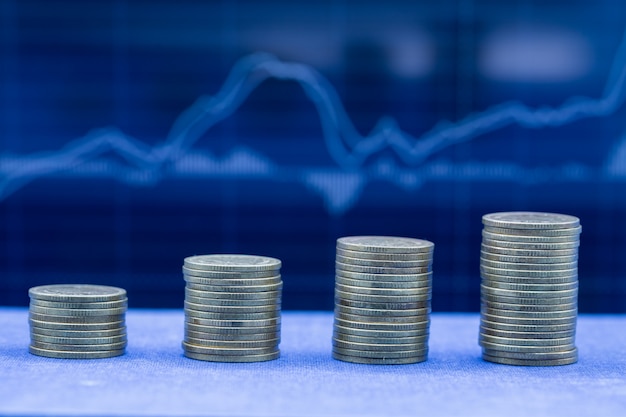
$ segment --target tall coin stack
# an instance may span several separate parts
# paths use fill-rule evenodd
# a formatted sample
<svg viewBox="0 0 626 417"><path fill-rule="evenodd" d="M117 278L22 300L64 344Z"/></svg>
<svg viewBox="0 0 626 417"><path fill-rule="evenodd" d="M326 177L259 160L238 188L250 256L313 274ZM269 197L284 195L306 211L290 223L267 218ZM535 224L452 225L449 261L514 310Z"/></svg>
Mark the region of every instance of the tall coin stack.
<svg viewBox="0 0 626 417"><path fill-rule="evenodd" d="M333 358L347 362L373 364L405 364L421 362L427 360L432 287L432 260L434 244L428 241L409 238L376 236L339 237L336 250L335 312L333 340Z"/></svg>
<svg viewBox="0 0 626 417"><path fill-rule="evenodd" d="M490 213L482 217L484 224L480 263L481 278L481 319L479 343L483 350L483 359L492 362L511 365L544 366L565 365L575 363L578 357L575 341L577 310L578 279L577 268L580 227L579 219L570 215L528 212Z"/></svg>
<svg viewBox="0 0 626 417"><path fill-rule="evenodd" d="M127 308L127 297L124 289L109 286L68 284L66 285L50 285L34 287L29 290L30 301L29 318L31 341L29 351L35 355L54 358L75 359L87 359L106 358L123 355L127 344L125 321L125 315Z"/></svg>
<svg viewBox="0 0 626 417"><path fill-rule="evenodd" d="M185 356L193 359L218 362L256 362L272 360L279 357L280 329L280 317L282 282L280 273L281 261L270 257L247 255L216 255L191 256L184 260L183 272L186 283L185 296L185 337L182 345Z"/></svg>

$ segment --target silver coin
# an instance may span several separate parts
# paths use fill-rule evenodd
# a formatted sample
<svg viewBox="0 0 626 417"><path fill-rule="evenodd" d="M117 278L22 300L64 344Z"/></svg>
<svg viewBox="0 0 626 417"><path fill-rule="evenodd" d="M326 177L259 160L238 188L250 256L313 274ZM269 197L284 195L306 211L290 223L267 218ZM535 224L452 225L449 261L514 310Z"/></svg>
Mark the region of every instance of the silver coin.
<svg viewBox="0 0 626 417"><path fill-rule="evenodd" d="M232 312L241 311L248 309L252 310L257 308L266 309L280 309L281 305L281 299L242 300L230 300L205 298L195 297L187 295L184 300L187 302L200 305L212 311Z"/></svg>
<svg viewBox="0 0 626 417"><path fill-rule="evenodd" d="M31 334L36 335L64 338L103 338L126 335L126 326L110 330L100 330L94 331L82 330L84 331L49 329L36 327L31 324L30 327Z"/></svg>
<svg viewBox="0 0 626 417"><path fill-rule="evenodd" d="M225 271L213 271L190 268L183 266L182 269L183 274L186 275L201 278L213 279L228 280L234 279L235 280L246 280L270 278L280 274L280 271L276 270L258 271L253 272L245 271L233 271L229 272Z"/></svg>
<svg viewBox="0 0 626 417"><path fill-rule="evenodd" d="M345 257L338 254L336 256L336 262L340 262L349 265L355 265L367 267L386 268L430 268L432 265L432 259L425 260L403 261L390 261L374 260L364 259Z"/></svg>
<svg viewBox="0 0 626 417"><path fill-rule="evenodd" d="M538 347L549 346L561 347L566 346L573 348L574 346L574 337L554 338L545 338L533 339L521 338L501 337L485 334L481 332L479 336L479 341L481 342L494 343L513 346L534 346Z"/></svg>
<svg viewBox="0 0 626 417"><path fill-rule="evenodd" d="M495 288L493 288L484 284L481 284L481 294L507 297L514 298L520 297L521 298L562 298L567 298L577 296L578 292L578 288L571 289L567 290L555 291L550 290L546 291L519 291Z"/></svg>
<svg viewBox="0 0 626 417"><path fill-rule="evenodd" d="M403 351L395 351L391 352L387 351L380 351L382 352L360 350L348 348L342 348L337 346L333 346L333 351L341 355L357 357L382 358L405 358L409 357L422 356L428 354L428 349L414 349Z"/></svg>
<svg viewBox="0 0 626 417"><path fill-rule="evenodd" d="M341 249L365 252L388 253L425 253L432 252L434 248L434 243L424 240L402 237L378 236L352 236L350 237L344 237L337 239L337 248Z"/></svg>
<svg viewBox="0 0 626 417"><path fill-rule="evenodd" d="M432 311L430 307L418 309L403 310L373 309L349 307L335 304L335 311L345 314L350 314L364 316L379 317L384 316L401 317L420 317L428 314Z"/></svg>
<svg viewBox="0 0 626 417"><path fill-rule="evenodd" d="M39 300L34 298L30 300L30 305L46 308L67 309L92 309L96 310L105 309L127 308L127 298L118 301L104 302L77 302L73 303Z"/></svg>
<svg viewBox="0 0 626 417"><path fill-rule="evenodd" d="M579 242L579 236L561 236L557 237L553 236L525 236L505 234L501 234L491 233L483 229L482 234L483 239L498 241L514 242L515 243L535 244L539 243L546 244L568 243Z"/></svg>
<svg viewBox="0 0 626 417"><path fill-rule="evenodd" d="M406 338L428 336L429 334L429 327L427 326L417 330L404 330L398 331L376 330L370 330L359 328L340 326L336 320L334 327L334 332L355 336L369 338L393 339L395 338L399 339Z"/></svg>
<svg viewBox="0 0 626 417"><path fill-rule="evenodd" d="M505 249L511 249L531 251L542 250L540 251L553 250L562 250L577 249L580 245L579 241L564 242L556 243L547 243L507 241L495 238L489 238L485 236L484 231L482 241L483 245Z"/></svg>
<svg viewBox="0 0 626 417"><path fill-rule="evenodd" d="M215 327L231 327L235 328L256 327L266 327L280 324L281 320L280 317L258 320L254 319L246 320L229 320L207 319L189 316L186 311L185 317L186 323L197 325Z"/></svg>
<svg viewBox="0 0 626 417"><path fill-rule="evenodd" d="M336 276L335 281L336 282L344 285L356 287L362 287L374 289L374 288L391 289L405 289L426 288L432 286L432 280L427 280L412 282L398 282L376 281L366 281L350 279L340 276Z"/></svg>
<svg viewBox="0 0 626 417"><path fill-rule="evenodd" d="M74 317L83 317L88 318L92 317L113 316L122 315L127 311L126 307L110 309L66 309L42 307L30 304L29 309L30 312L42 315Z"/></svg>
<svg viewBox="0 0 626 417"><path fill-rule="evenodd" d="M82 324L110 323L124 321L125 317L125 314L110 315L102 316L59 316L46 314L42 314L34 312L29 312L29 319L30 319L42 322L55 323Z"/></svg>
<svg viewBox="0 0 626 417"><path fill-rule="evenodd" d="M574 300L570 302L561 304L535 305L529 304L507 303L490 301L481 303L481 307L502 310L508 310L512 312L548 312L563 311L577 309L577 301Z"/></svg>
<svg viewBox="0 0 626 417"><path fill-rule="evenodd" d="M482 217L482 221L485 226L496 227L522 229L563 229L579 227L580 223L579 219L574 216L555 213L537 212L499 212L487 214Z"/></svg>
<svg viewBox="0 0 626 417"><path fill-rule="evenodd" d="M276 304L265 306L234 307L214 306L210 304L199 304L190 302L185 300L183 308L197 311L226 314L244 314L267 313L275 313L280 312L280 306Z"/></svg>
<svg viewBox="0 0 626 417"><path fill-rule="evenodd" d="M125 349L103 351L101 352L96 352L92 351L86 352L62 351L45 349L38 348L34 346L29 346L29 352L34 355L51 358L66 359L98 359L109 358L123 355L125 353Z"/></svg>
<svg viewBox="0 0 626 417"><path fill-rule="evenodd" d="M241 272L243 271L252 272L274 270L280 269L282 264L280 260L274 258L263 256L236 254L213 254L211 255L201 255L188 257L184 259L184 266L188 268L210 271Z"/></svg>
<svg viewBox="0 0 626 417"><path fill-rule="evenodd" d="M120 288L100 285L76 284L60 284L58 285L47 285L34 287L29 289L29 294L30 298L46 301L71 302L106 302L126 299L126 291Z"/></svg>
<svg viewBox="0 0 626 417"><path fill-rule="evenodd" d="M184 341L182 343L183 349L187 352L197 353L209 355L243 356L252 355L264 355L276 352L277 346L257 348L217 348L205 346L200 346L188 343Z"/></svg>
<svg viewBox="0 0 626 417"><path fill-rule="evenodd" d="M219 287L223 286L228 287L247 287L249 286L256 287L272 285L276 285L281 283L281 275L266 278L248 279L230 279L226 280L209 278L197 277L189 275L184 275L184 279L186 282L190 282L207 286L212 286Z"/></svg>
<svg viewBox="0 0 626 417"><path fill-rule="evenodd" d="M367 344L351 342L345 342L337 339L333 339L333 347L345 349L353 349L361 351L367 351L383 353L392 352L415 350L423 350L428 348L422 344L417 344L413 343L407 344Z"/></svg>
<svg viewBox="0 0 626 417"><path fill-rule="evenodd" d="M263 348L273 348L275 351L280 342L280 338L267 340L253 341L231 341L215 340L207 338L197 338L185 337L184 342L190 345L214 348L219 349L240 349Z"/></svg>
<svg viewBox="0 0 626 417"><path fill-rule="evenodd" d="M335 325L347 328L350 328L366 330L370 330L401 331L409 331L428 330L430 325L430 321L425 321L413 323L379 323L361 322L342 319L335 316Z"/></svg>
<svg viewBox="0 0 626 417"><path fill-rule="evenodd" d="M280 317L280 311L275 311L256 313L228 313L216 312L198 311L185 307L185 316L190 317L203 319L224 320L259 320L272 319Z"/></svg>
<svg viewBox="0 0 626 417"><path fill-rule="evenodd" d="M577 296L569 297L538 298L534 297L509 297L485 293L481 293L481 301L485 301L488 305L493 302L505 304L507 303L511 304L532 305L550 305L567 304L577 302ZM491 307L496 307L495 305L491 305Z"/></svg>
<svg viewBox="0 0 626 417"><path fill-rule="evenodd" d="M481 347L488 349L500 351L519 352L533 352L537 353L560 352L567 350L569 350L574 347L570 345L556 346L522 346L506 345L495 343L487 342L483 340L480 344Z"/></svg>
<svg viewBox="0 0 626 417"><path fill-rule="evenodd" d="M224 298L224 294L220 292L220 293L207 292L190 288L185 288L185 299L191 300L194 299L200 301L194 301L199 304L208 304L224 306L243 306L253 306L274 305L281 302L280 292L274 292L273 296L265 297L263 293L256 293L263 296L249 299L238 299ZM247 293L245 295L255 295L255 293Z"/></svg>
<svg viewBox="0 0 626 417"><path fill-rule="evenodd" d="M573 325L569 324L565 325L521 325L505 324L498 322L494 322L482 319L481 320L480 325L485 328L496 330L515 332L559 332L573 330L575 329L575 324Z"/></svg>
<svg viewBox="0 0 626 417"><path fill-rule="evenodd" d="M421 323L429 319L427 315L415 316L364 316L344 313L336 310L334 314L337 319L365 323L404 323L406 324Z"/></svg>
<svg viewBox="0 0 626 417"><path fill-rule="evenodd" d="M338 291L347 292L355 294L383 296L420 296L432 294L432 289L430 286L418 288L404 288L400 289L382 288L359 287L346 285L336 282L335 287Z"/></svg>
<svg viewBox="0 0 626 417"><path fill-rule="evenodd" d="M332 357L337 360L345 362L360 364L377 365L394 365L413 364L423 362L427 360L427 354L423 355L403 358L372 358L358 357L340 354L336 352L332 352Z"/></svg>
<svg viewBox="0 0 626 417"><path fill-rule="evenodd" d="M336 261L335 264L336 270L341 271L346 271L370 274L421 274L431 272L431 266L419 267L410 267L402 268L398 267L394 268L382 267L375 267L363 266L347 264L340 262Z"/></svg>
<svg viewBox="0 0 626 417"><path fill-rule="evenodd" d="M43 329L71 331L98 331L118 329L126 327L124 319L116 321L99 323L77 323L55 322L51 322L44 320L37 320L30 317L29 322L32 327Z"/></svg>
<svg viewBox="0 0 626 417"><path fill-rule="evenodd" d="M560 310L545 312L524 311L508 310L494 308L490 308L486 306L481 306L481 313L493 315L501 317L520 318L542 318L547 319L567 317L575 317L579 311L575 308L566 310Z"/></svg>
<svg viewBox="0 0 626 417"><path fill-rule="evenodd" d="M392 253L366 252L336 248L336 254L345 257L367 260L390 261L423 261L432 260L432 252L410 253Z"/></svg>
<svg viewBox="0 0 626 417"><path fill-rule="evenodd" d="M30 346L35 348L48 350L78 352L89 352L96 351L101 352L109 350L119 350L123 349L127 346L127 342L122 342L106 344L95 344L91 345L85 344L78 345L74 344L65 344L47 343L31 340Z"/></svg>
<svg viewBox="0 0 626 417"><path fill-rule="evenodd" d="M552 271L521 270L504 269L494 268L482 265L480 267L480 273L518 277L539 278L551 278L568 277L577 274L577 268L567 269Z"/></svg>
<svg viewBox="0 0 626 417"><path fill-rule="evenodd" d="M426 308L430 308L430 301L425 301L409 303L381 303L361 302L344 299L337 297L335 299L335 304L338 305L362 309L387 310L412 310Z"/></svg>
<svg viewBox="0 0 626 417"><path fill-rule="evenodd" d="M499 275L481 272L481 277L486 281L493 282L508 283L531 284L542 284L546 285L551 284L558 284L571 283L578 282L578 275L576 274L568 276L560 277L545 278L539 277L540 278L519 277Z"/></svg>
<svg viewBox="0 0 626 417"><path fill-rule="evenodd" d="M502 337L509 337L515 339L550 339L554 338L558 339L568 337L575 338L576 330L574 329L566 331L556 332L515 332L501 331L488 328L481 327L480 332L487 335Z"/></svg>
<svg viewBox="0 0 626 417"><path fill-rule="evenodd" d="M578 281L560 284L532 284L510 283L488 280L483 280L481 285L491 288L505 290L531 292L535 291L542 292L555 291L559 292L561 291L578 290Z"/></svg>
<svg viewBox="0 0 626 417"><path fill-rule="evenodd" d="M336 275L345 278L363 281L390 282L414 282L427 281L432 279L432 272L433 271L421 274L369 274L340 270L336 270Z"/></svg>
<svg viewBox="0 0 626 417"><path fill-rule="evenodd" d="M577 362L578 360L577 356L573 356L569 358L563 359L539 360L526 360L503 358L483 354L483 359L490 362L495 363L507 365L520 366L539 366L543 367L548 366L560 366L573 364Z"/></svg>
<svg viewBox="0 0 626 417"><path fill-rule="evenodd" d="M246 363L259 362L274 360L279 358L281 352L277 351L268 354L256 355L246 355L244 356L240 355L234 356L217 354L219 355L213 355L198 353L187 351L185 351L183 355L191 359L214 362Z"/></svg>
<svg viewBox="0 0 626 417"><path fill-rule="evenodd" d="M520 325L532 325L536 326L547 325L570 325L575 326L577 317L576 315L569 317L543 319L545 318L530 319L522 318L524 319L499 316L487 314L482 314L480 318L491 322L495 322L503 324Z"/></svg>
<svg viewBox="0 0 626 417"><path fill-rule="evenodd" d="M422 345L427 344L429 338L429 334L413 337L393 337L389 338L375 337L367 337L359 336L348 333L344 333L334 330L333 335L334 339L349 343L377 344L384 345Z"/></svg>
<svg viewBox="0 0 626 417"><path fill-rule="evenodd" d="M185 323L185 331L189 331L214 334L214 337L222 336L227 337L231 335L234 336L243 336L247 337L250 335L263 335L280 333L280 323L270 324L272 325L236 327L230 326L214 326L198 324L187 321Z"/></svg>
<svg viewBox="0 0 626 417"><path fill-rule="evenodd" d="M515 257L559 257L576 256L579 252L578 248L555 250L536 250L514 249L510 249L487 245L483 243L481 245L481 251L486 253L500 255Z"/></svg>
<svg viewBox="0 0 626 417"><path fill-rule="evenodd" d="M541 360L564 359L570 358L578 354L577 348L572 348L574 349L545 353L539 352L512 352L496 350L483 349L483 353L491 356L505 358L525 360Z"/></svg>
<svg viewBox="0 0 626 417"><path fill-rule="evenodd" d="M336 288L335 293L336 297L349 300L362 302L383 303L402 303L406 302L410 303L414 303L426 301L430 301L432 297L431 294L420 295L392 296L367 295L341 291Z"/></svg>
<svg viewBox="0 0 626 417"><path fill-rule="evenodd" d="M210 291L205 289L202 285L190 283L187 283L186 288L189 289L202 292L202 298L210 298L228 300L250 300L273 299L280 298L282 289L282 287L278 290L272 291L250 292L240 292L218 291Z"/></svg>
<svg viewBox="0 0 626 417"><path fill-rule="evenodd" d="M57 337L42 335L35 333L31 333L31 341L51 344L72 345L106 345L127 342L127 339L126 335L115 336L94 338L92 337Z"/></svg>
<svg viewBox="0 0 626 417"><path fill-rule="evenodd" d="M190 340L197 339L220 341L242 342L261 341L280 339L281 334L280 331L276 331L269 333L239 334L208 333L195 331L185 329L185 338Z"/></svg>
<svg viewBox="0 0 626 417"><path fill-rule="evenodd" d="M578 263L578 255L558 256L531 257L527 256L525 257L505 255L488 253L481 250L480 255L481 259L494 262L505 263L542 265L547 264L557 264Z"/></svg>
<svg viewBox="0 0 626 417"><path fill-rule="evenodd" d="M264 293L270 292L281 291L283 287L282 281L275 284L252 286L238 286L216 285L207 285L189 281L187 281L188 285L193 284L195 289L208 292L242 293L255 293L259 292Z"/></svg>
<svg viewBox="0 0 626 417"><path fill-rule="evenodd" d="M545 263L541 264L529 263L522 263L504 262L492 261L481 257L480 262L481 267L487 267L497 269L502 269L510 271L559 271L576 269L578 265L578 261L563 263Z"/></svg>
<svg viewBox="0 0 626 417"><path fill-rule="evenodd" d="M501 227L484 226L483 230L487 231L494 234L516 235L521 236L533 236L556 237L562 237L569 236L574 237L579 235L582 231L582 227L580 226L572 228L552 229L516 229Z"/></svg>

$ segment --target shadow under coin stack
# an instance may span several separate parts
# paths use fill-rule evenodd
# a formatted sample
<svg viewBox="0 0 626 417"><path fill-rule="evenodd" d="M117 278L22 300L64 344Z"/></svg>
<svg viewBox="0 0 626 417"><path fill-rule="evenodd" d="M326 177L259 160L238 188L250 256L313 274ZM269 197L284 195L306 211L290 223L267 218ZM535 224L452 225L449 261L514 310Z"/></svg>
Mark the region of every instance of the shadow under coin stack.
<svg viewBox="0 0 626 417"><path fill-rule="evenodd" d="M434 244L428 241L408 238L376 236L342 237L337 240L336 257L335 312L333 343L333 358L347 362L373 364L405 364L421 362L427 360L430 312L432 288L432 260Z"/></svg>
<svg viewBox="0 0 626 417"><path fill-rule="evenodd" d="M193 359L218 362L256 362L272 360L279 357L280 329L280 317L282 282L280 273L281 261L273 258L249 255L216 255L191 256L184 260L183 272L186 283L185 296L185 338L182 344L185 356Z"/></svg>
<svg viewBox="0 0 626 417"><path fill-rule="evenodd" d="M578 279L577 268L580 227L579 219L573 216L548 213L520 212L487 214L483 218L484 229L481 250L481 322L479 343L483 349L483 359L492 362L511 365L542 366L565 365L575 363L578 357L575 342L577 311Z"/></svg>
<svg viewBox="0 0 626 417"><path fill-rule="evenodd" d="M68 284L66 285L50 285L34 287L29 290L30 301L29 316L31 343L29 349L30 353L40 356L69 359L89 359L106 358L123 355L127 344L125 321L125 315L127 308L127 297L124 289L109 286Z"/></svg>

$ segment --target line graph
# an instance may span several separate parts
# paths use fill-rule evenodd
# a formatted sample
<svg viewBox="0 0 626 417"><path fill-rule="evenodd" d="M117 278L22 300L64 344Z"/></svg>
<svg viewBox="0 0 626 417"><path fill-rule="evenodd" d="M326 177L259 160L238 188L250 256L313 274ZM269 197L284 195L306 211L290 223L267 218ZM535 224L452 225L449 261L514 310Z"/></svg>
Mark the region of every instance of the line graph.
<svg viewBox="0 0 626 417"><path fill-rule="evenodd" d="M603 171L574 163L548 169L527 168L511 163L455 163L443 161L428 162L430 158L447 148L514 125L530 129L563 126L578 120L610 116L620 109L626 101L626 31L617 50L602 94L599 98L573 97L557 107L531 107L519 102L506 102L467 116L456 122L443 121L417 137L401 129L393 118L386 116L381 118L369 134L363 135L356 129L333 85L312 67L300 63L286 62L268 54L258 53L243 58L235 64L219 91L214 95L201 97L179 115L166 138L155 146L151 146L114 128L96 129L55 151L23 155L5 154L0 156L0 200L5 199L31 182L46 176L108 177L136 186L154 185L166 177L247 178L293 178L321 195L329 212L339 215L353 206L369 180L389 181L404 189L412 190L433 179L452 178L470 180L512 181L521 178L531 183L555 179L565 181L583 181L601 175L618 178L626 177L626 138L621 139L621 143ZM257 151L241 147L235 148L226 157L218 158L195 146L213 127L236 112L262 83L270 79L297 83L316 109L322 129L324 144L336 167L303 167L294 175L286 175L285 169ZM382 156L370 165L365 163L385 151L391 151L403 164ZM115 163L103 156L114 153L124 164Z"/></svg>

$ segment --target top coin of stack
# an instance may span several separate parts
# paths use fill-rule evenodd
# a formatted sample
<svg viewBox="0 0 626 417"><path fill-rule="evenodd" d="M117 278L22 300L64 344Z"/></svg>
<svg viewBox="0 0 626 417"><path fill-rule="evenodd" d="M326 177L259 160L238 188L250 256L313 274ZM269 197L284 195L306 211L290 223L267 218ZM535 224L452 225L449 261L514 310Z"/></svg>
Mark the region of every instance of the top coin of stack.
<svg viewBox="0 0 626 417"><path fill-rule="evenodd" d="M566 365L577 362L577 351L575 343L578 285L577 267L580 227L579 219L573 216L549 213L521 212L492 213L483 217L484 228L481 250L481 322L479 342L483 349L483 359L492 362L513 365L542 366Z"/></svg>
<svg viewBox="0 0 626 417"><path fill-rule="evenodd" d="M377 236L354 236L337 239L334 331L333 338L333 357L339 360L356 363L377 364L404 364L421 362L427 359L432 275L432 259L434 244L428 241L410 238Z"/></svg>
<svg viewBox="0 0 626 417"><path fill-rule="evenodd" d="M280 329L280 315L282 282L280 273L281 261L274 258L250 255L216 255L191 256L184 260L183 272L186 283L185 296L185 338L182 344L185 356L193 359L218 362L255 362L272 360L279 357Z"/></svg>
<svg viewBox="0 0 626 417"><path fill-rule="evenodd" d="M90 359L114 357L124 354L127 343L125 316L127 305L126 291L120 288L97 285L66 284L68 285L50 285L34 287L29 290L30 301L29 316L31 339L29 350L34 355L56 358L77 359Z"/></svg>

